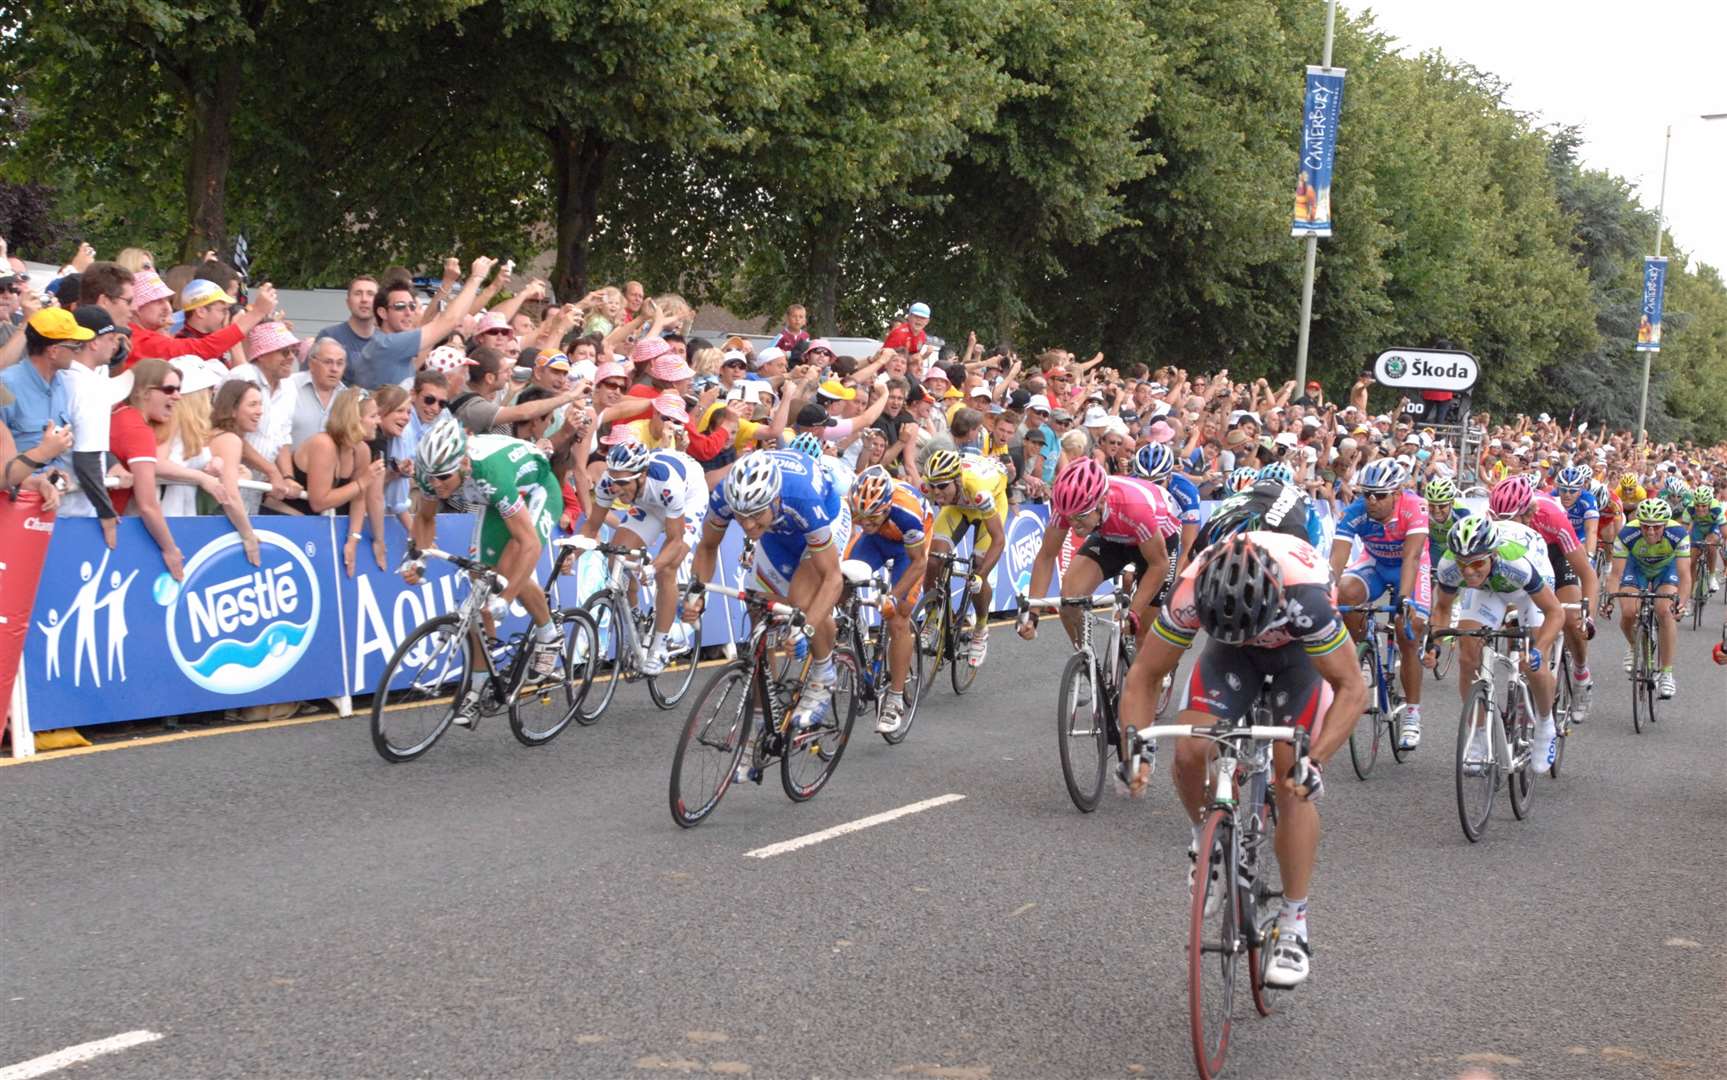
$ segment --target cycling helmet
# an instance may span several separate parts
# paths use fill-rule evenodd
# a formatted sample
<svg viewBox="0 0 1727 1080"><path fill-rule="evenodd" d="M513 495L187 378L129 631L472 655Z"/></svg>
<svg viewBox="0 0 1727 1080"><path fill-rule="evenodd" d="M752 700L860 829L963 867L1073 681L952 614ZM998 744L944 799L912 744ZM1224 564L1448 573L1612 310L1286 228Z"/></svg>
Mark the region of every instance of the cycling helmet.
<svg viewBox="0 0 1727 1080"><path fill-rule="evenodd" d="M636 439L615 444L607 454L606 469L622 474L635 474L647 470L652 451Z"/></svg>
<svg viewBox="0 0 1727 1080"><path fill-rule="evenodd" d="M1610 497L1610 492L1606 484L1600 481L1593 481L1589 490L1599 506L1605 510Z"/></svg>
<svg viewBox="0 0 1727 1080"><path fill-rule="evenodd" d="M1683 480L1676 475L1670 475L1664 484L1663 493L1670 505L1683 500L1689 493L1689 489Z"/></svg>
<svg viewBox="0 0 1727 1080"><path fill-rule="evenodd" d="M1619 488L1626 491L1634 490L1641 485L1636 473L1626 472L1619 477L1618 484Z"/></svg>
<svg viewBox="0 0 1727 1080"><path fill-rule="evenodd" d="M1496 517L1504 519L1513 518L1525 512L1533 502L1534 486L1528 476L1511 476L1500 481L1492 488L1489 499L1489 509Z"/></svg>
<svg viewBox="0 0 1727 1080"><path fill-rule="evenodd" d="M1584 483L1587 484L1595 479L1594 469L1586 463L1579 463L1574 466L1582 471L1584 478Z"/></svg>
<svg viewBox="0 0 1727 1080"><path fill-rule="evenodd" d="M1092 458L1087 457L1074 460L1056 477L1051 493L1051 508L1058 517L1068 519L1090 512L1102 501L1107 489L1107 476L1101 466Z"/></svg>
<svg viewBox="0 0 1727 1080"><path fill-rule="evenodd" d="M1574 490L1581 491L1588 485L1591 478L1591 474L1587 466L1571 465L1559 470L1556 480L1557 487L1562 490Z"/></svg>
<svg viewBox="0 0 1727 1080"><path fill-rule="evenodd" d="M1173 471L1175 459L1172 451L1166 445L1159 443L1148 443L1137 451L1134 462L1134 471L1137 476L1156 482L1161 482L1169 477Z"/></svg>
<svg viewBox="0 0 1727 1080"><path fill-rule="evenodd" d="M1256 481L1274 481L1281 484L1293 484L1295 479L1294 471L1289 465L1282 463L1272 463L1262 467L1257 474Z"/></svg>
<svg viewBox="0 0 1727 1080"><path fill-rule="evenodd" d="M1447 542L1450 552L1459 560L1471 560L1494 553L1500 545L1499 531L1493 520L1485 515L1473 514L1458 521L1451 530Z"/></svg>
<svg viewBox="0 0 1727 1080"><path fill-rule="evenodd" d="M885 512L892 503L894 487L892 477L883 466L877 465L868 468L859 475L851 492L851 500L854 515L858 517L871 517Z"/></svg>
<svg viewBox="0 0 1727 1080"><path fill-rule="evenodd" d="M423 435L415 451L414 474L417 485L426 495L433 495L432 479L450 474L460 467L467 453L467 433L453 413L445 412Z"/></svg>
<svg viewBox="0 0 1727 1080"><path fill-rule="evenodd" d="M1402 463L1393 458L1380 458L1367 465L1362 473L1359 485L1363 490L1373 492L1394 491L1402 487L1408 478L1408 470Z"/></svg>
<svg viewBox="0 0 1727 1080"><path fill-rule="evenodd" d="M961 473L961 458L955 451L942 449L932 452L923 470L925 480L932 483L945 483L958 479Z"/></svg>
<svg viewBox="0 0 1727 1080"><path fill-rule="evenodd" d="M1209 547L1238 533L1261 530L1278 532L1307 542L1317 548L1324 545L1324 524L1307 495L1300 488L1271 481L1260 481L1247 491L1234 495L1217 505L1207 519L1195 541L1195 551Z"/></svg>
<svg viewBox="0 0 1727 1080"><path fill-rule="evenodd" d="M1283 594L1279 567L1274 556L1245 536L1236 535L1211 551L1196 577L1194 595L1201 625L1214 640L1226 644L1241 644L1271 629L1284 619Z"/></svg>
<svg viewBox="0 0 1727 1080"><path fill-rule="evenodd" d="M1635 512L1636 522L1639 526L1653 524L1665 524L1672 520L1672 509L1667 501L1658 497L1646 499L1638 503Z"/></svg>
<svg viewBox="0 0 1727 1080"><path fill-rule="evenodd" d="M816 434L805 432L795 436L789 441L788 449L802 453L811 458L820 458L823 454L823 442Z"/></svg>
<svg viewBox="0 0 1727 1080"><path fill-rule="evenodd" d="M1446 477L1438 477L1428 482L1424 491L1424 496L1428 502L1444 505L1454 504L1460 494L1454 482Z"/></svg>
<svg viewBox="0 0 1727 1080"><path fill-rule="evenodd" d="M1258 478L1258 472L1252 467L1243 466L1235 469L1230 473L1227 482L1228 491L1239 493L1252 487Z"/></svg>
<svg viewBox="0 0 1727 1080"><path fill-rule="evenodd" d="M737 462L725 478L724 491L728 506L734 514L754 514L770 507L779 496L781 488L781 463L769 453L756 452L746 455Z"/></svg>

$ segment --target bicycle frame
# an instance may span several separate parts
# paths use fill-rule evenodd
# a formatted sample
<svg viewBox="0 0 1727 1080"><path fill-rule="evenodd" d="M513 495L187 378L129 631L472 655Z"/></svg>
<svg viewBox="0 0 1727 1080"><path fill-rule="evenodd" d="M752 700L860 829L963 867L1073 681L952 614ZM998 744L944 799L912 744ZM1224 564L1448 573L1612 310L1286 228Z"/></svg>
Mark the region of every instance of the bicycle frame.
<svg viewBox="0 0 1727 1080"><path fill-rule="evenodd" d="M1497 713L1501 711L1498 672L1505 672L1506 705L1521 705L1524 715L1532 719L1536 716L1531 690L1521 667L1528 657L1527 643L1533 635L1527 628L1519 626L1513 629L1501 629L1477 635L1481 641L1482 653L1473 684L1486 687L1490 711ZM1522 756L1514 756L1506 738L1505 724L1501 715L1501 722L1489 724L1495 759L1506 763L1505 770L1508 774L1521 769L1534 751L1533 747L1526 748ZM1516 643L1512 648L1502 653L1492 644L1497 640L1508 640Z"/></svg>
<svg viewBox="0 0 1727 1080"><path fill-rule="evenodd" d="M1122 663L1123 628L1118 614L1128 609L1129 597L1119 588L1109 596L1021 598L1021 612L1041 609L1056 611L1063 608L1083 608L1079 638L1074 650L1086 657L1093 685L1119 686L1126 673ZM1101 665L1094 641L1094 627L1102 625L1107 657ZM1107 695L1104 700L1110 721L1114 721L1115 703ZM1104 681L1099 685L1100 665Z"/></svg>

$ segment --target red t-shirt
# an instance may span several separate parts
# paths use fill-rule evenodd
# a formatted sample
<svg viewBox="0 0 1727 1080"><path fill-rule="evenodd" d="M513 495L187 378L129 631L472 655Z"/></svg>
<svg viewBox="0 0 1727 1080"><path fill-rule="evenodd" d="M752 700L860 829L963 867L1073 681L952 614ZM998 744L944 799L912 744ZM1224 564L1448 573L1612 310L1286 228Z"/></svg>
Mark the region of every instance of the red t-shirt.
<svg viewBox="0 0 1727 1080"><path fill-rule="evenodd" d="M916 356L924 347L927 335L922 331L914 330L908 322L893 326L883 343L884 348L904 350L908 355Z"/></svg>
<svg viewBox="0 0 1727 1080"><path fill-rule="evenodd" d="M145 328L134 322L129 327L131 334L131 351L126 364L129 369L138 359L153 358L168 360L188 354L207 359L218 359L244 339L244 332L237 325L230 325L212 334L194 338L175 338Z"/></svg>
<svg viewBox="0 0 1727 1080"><path fill-rule="evenodd" d="M122 405L112 412L109 449L127 469L132 469L134 461L148 461L154 463L157 459L157 445L155 433L136 409L130 405ZM117 514L125 515L133 494L132 489L115 489L112 493L112 501Z"/></svg>

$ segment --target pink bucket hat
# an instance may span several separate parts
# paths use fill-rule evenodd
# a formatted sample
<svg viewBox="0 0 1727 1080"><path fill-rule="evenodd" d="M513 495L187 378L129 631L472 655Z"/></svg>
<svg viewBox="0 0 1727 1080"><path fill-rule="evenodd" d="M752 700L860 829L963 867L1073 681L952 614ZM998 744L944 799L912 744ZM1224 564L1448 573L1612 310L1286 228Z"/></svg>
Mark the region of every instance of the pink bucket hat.
<svg viewBox="0 0 1727 1080"><path fill-rule="evenodd" d="M475 362L459 349L446 345L433 349L428 355L425 366L429 370L446 375L466 366L475 366Z"/></svg>
<svg viewBox="0 0 1727 1080"><path fill-rule="evenodd" d="M258 323L247 336L244 345L247 356L252 359L290 347L299 348L303 343L284 323L273 321Z"/></svg>
<svg viewBox="0 0 1727 1080"><path fill-rule="evenodd" d="M607 362L598 366L592 380L596 384L615 378L629 381L629 373L624 366L615 362Z"/></svg>
<svg viewBox="0 0 1727 1080"><path fill-rule="evenodd" d="M676 353L668 350L648 363L649 374L654 379L664 382L673 383L692 378L695 373Z"/></svg>
<svg viewBox="0 0 1727 1080"><path fill-rule="evenodd" d="M651 363L658 358L672 351L669 343L658 337L639 340L632 350L629 357L631 363L638 365L646 363Z"/></svg>
<svg viewBox="0 0 1727 1080"><path fill-rule="evenodd" d="M681 424L687 424L689 417L682 400L681 396L671 391L665 391L653 400L653 408L666 420Z"/></svg>
<svg viewBox="0 0 1727 1080"><path fill-rule="evenodd" d="M509 321L496 313L488 312L481 316L475 330L475 337L491 332L512 330Z"/></svg>
<svg viewBox="0 0 1727 1080"><path fill-rule="evenodd" d="M154 271L143 271L134 275L134 286L135 290L134 305L141 306L162 299L173 298L173 292Z"/></svg>

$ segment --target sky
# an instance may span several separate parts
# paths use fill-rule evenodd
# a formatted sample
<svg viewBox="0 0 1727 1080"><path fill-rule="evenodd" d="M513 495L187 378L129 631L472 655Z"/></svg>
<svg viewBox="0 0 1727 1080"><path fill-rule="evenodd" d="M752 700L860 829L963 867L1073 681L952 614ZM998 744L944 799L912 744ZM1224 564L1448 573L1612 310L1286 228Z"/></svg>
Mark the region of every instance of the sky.
<svg viewBox="0 0 1727 1080"><path fill-rule="evenodd" d="M1673 128L1666 198L1667 231L1696 259L1727 270L1727 119L1703 122L1701 114L1727 112L1727 0L1641 0L1635 3L1590 0L1454 0L1438 4L1430 0L1338 0L1341 7L1357 15L1371 10L1379 27L1394 36L1409 55L1435 48L1508 82L1507 101L1514 108L1540 115L1538 123L1573 124L1582 127L1584 165L1618 174L1631 182L1649 208L1659 202L1664 128Z"/></svg>

